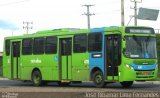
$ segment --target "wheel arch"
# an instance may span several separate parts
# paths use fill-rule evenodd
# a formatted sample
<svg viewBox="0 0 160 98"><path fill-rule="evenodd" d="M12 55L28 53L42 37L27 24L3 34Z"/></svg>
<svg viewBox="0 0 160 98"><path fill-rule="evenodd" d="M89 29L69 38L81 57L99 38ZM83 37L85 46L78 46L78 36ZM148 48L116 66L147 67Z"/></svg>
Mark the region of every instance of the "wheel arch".
<svg viewBox="0 0 160 98"><path fill-rule="evenodd" d="M94 67L94 69L93 67L90 73L90 80L93 80L93 75L96 71L100 71L104 74L102 70L98 67Z"/></svg>
<svg viewBox="0 0 160 98"><path fill-rule="evenodd" d="M34 67L31 73L31 78L32 80L32 75L34 71L39 71L42 77L42 75L41 70L39 68L35 67L35 69Z"/></svg>

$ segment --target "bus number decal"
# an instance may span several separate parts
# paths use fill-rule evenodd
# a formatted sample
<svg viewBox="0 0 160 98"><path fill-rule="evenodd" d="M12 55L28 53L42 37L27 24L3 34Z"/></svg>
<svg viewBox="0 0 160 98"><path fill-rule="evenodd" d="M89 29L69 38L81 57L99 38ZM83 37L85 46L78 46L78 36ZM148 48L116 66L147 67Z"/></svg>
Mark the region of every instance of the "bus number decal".
<svg viewBox="0 0 160 98"><path fill-rule="evenodd" d="M142 66L138 66L138 69L142 69Z"/></svg>
<svg viewBox="0 0 160 98"><path fill-rule="evenodd" d="M54 56L54 60L57 61L58 61L58 56Z"/></svg>

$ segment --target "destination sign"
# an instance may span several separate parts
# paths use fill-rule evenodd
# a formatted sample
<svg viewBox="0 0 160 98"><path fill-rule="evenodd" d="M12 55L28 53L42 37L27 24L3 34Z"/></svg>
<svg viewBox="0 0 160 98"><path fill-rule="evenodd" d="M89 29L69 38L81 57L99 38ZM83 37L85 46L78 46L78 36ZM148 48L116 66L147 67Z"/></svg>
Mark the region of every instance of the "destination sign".
<svg viewBox="0 0 160 98"><path fill-rule="evenodd" d="M154 28L147 28L133 27L126 27L125 31L126 33L137 34L155 34L155 33L153 29Z"/></svg>

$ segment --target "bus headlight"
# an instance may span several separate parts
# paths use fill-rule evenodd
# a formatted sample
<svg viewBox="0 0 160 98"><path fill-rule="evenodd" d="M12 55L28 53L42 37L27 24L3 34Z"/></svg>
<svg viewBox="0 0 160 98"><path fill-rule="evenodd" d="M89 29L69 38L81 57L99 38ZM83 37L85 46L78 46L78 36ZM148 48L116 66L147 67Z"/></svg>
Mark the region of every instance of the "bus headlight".
<svg viewBox="0 0 160 98"><path fill-rule="evenodd" d="M131 66L127 64L126 63L126 67L132 70L133 70L135 69Z"/></svg>
<svg viewBox="0 0 160 98"><path fill-rule="evenodd" d="M132 68L131 66L131 70L134 70L133 66Z"/></svg>
<svg viewBox="0 0 160 98"><path fill-rule="evenodd" d="M127 63L126 66L127 67L129 68L129 65Z"/></svg>

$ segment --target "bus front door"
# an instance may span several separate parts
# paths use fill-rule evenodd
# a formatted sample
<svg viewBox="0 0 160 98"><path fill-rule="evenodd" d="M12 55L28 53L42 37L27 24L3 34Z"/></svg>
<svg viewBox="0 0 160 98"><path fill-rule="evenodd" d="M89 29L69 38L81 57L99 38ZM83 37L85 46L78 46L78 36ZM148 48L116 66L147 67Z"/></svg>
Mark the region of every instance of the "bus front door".
<svg viewBox="0 0 160 98"><path fill-rule="evenodd" d="M16 42L12 42L12 48L11 61L11 78L14 79L18 79L19 77L19 70L20 66L19 68L20 64L20 41L14 41Z"/></svg>
<svg viewBox="0 0 160 98"><path fill-rule="evenodd" d="M107 35L105 38L105 59L106 57L105 62L105 73L107 77L107 80L118 80L118 66L120 65L121 61L121 39L120 35L116 34L112 35Z"/></svg>
<svg viewBox="0 0 160 98"><path fill-rule="evenodd" d="M70 80L71 78L71 68L72 62L71 64L72 59L71 54L72 56L72 38L61 38L59 44L60 42L59 49L60 49L59 52L59 76L60 80Z"/></svg>

